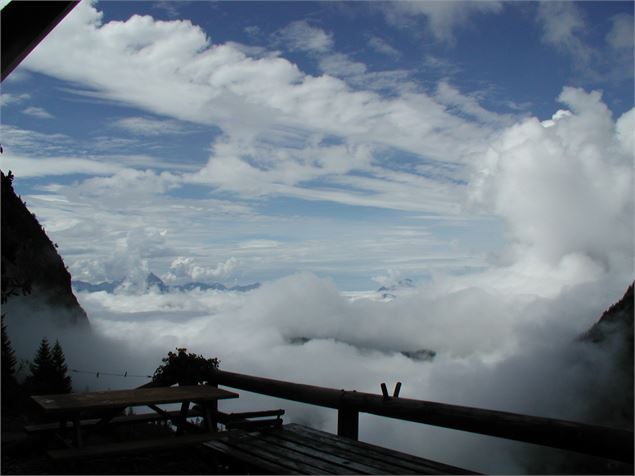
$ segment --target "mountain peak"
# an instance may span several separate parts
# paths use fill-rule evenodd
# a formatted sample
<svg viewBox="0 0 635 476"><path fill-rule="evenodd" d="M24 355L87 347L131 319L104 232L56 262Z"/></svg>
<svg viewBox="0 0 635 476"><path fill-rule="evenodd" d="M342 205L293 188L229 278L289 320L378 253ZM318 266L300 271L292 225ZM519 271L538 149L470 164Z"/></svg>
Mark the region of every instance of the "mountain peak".
<svg viewBox="0 0 635 476"><path fill-rule="evenodd" d="M224 291L247 292L260 287L260 283L256 283L245 285L236 285L231 287L227 287L220 283L189 282L181 285L168 285L158 276L154 273L150 271L145 280L145 288L143 292L155 287L161 294L172 292L185 292L195 290L205 291L209 290ZM125 278L117 281L105 282L94 284L82 281L72 281L73 286L77 291L94 292L102 291L113 294L117 288L125 282Z"/></svg>

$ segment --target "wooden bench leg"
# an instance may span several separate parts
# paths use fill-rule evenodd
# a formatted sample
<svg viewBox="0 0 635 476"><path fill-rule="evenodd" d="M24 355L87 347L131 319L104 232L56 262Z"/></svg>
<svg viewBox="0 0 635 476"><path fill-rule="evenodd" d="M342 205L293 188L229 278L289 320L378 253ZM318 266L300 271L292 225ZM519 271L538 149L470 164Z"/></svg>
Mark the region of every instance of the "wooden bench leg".
<svg viewBox="0 0 635 476"><path fill-rule="evenodd" d="M183 434L186 424L187 420L187 416L189 409L190 401L182 402L179 418L178 417L177 435L179 435Z"/></svg>
<svg viewBox="0 0 635 476"><path fill-rule="evenodd" d="M81 415L77 414L73 416L74 443L77 448L81 448L83 444L81 430L81 425L80 416Z"/></svg>
<svg viewBox="0 0 635 476"><path fill-rule="evenodd" d="M203 405L205 426L208 432L217 432L217 425L216 416L218 409L218 401L213 401L211 402L205 402Z"/></svg>

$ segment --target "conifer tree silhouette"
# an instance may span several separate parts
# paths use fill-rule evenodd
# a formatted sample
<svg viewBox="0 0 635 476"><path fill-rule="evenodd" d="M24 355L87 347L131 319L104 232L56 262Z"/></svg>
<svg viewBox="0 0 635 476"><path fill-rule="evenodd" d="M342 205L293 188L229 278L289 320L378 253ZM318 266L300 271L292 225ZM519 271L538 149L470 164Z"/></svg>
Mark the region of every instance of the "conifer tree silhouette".
<svg viewBox="0 0 635 476"><path fill-rule="evenodd" d="M37 351L33 361L29 366L31 373L26 382L29 392L33 394L46 394L51 393L51 384L54 380L55 368L52 358L50 347L47 339L43 338Z"/></svg>
<svg viewBox="0 0 635 476"><path fill-rule="evenodd" d="M12 403L14 399L17 386L17 382L15 377L16 363L16 359L15 354L8 336L4 319L4 315L1 315L1 379L2 401L3 406Z"/></svg>
<svg viewBox="0 0 635 476"><path fill-rule="evenodd" d="M72 389L71 383L71 379L67 374L68 369L65 361L65 357L59 341L56 340L55 344L51 350L47 339L43 338L33 361L30 365L31 374L27 379L26 383L28 389L31 394L49 394L70 393Z"/></svg>
<svg viewBox="0 0 635 476"><path fill-rule="evenodd" d="M71 377L67 375L68 368L67 367L64 354L61 346L57 339L53 347L51 355L55 372L53 386L54 393L70 393L72 390L72 382Z"/></svg>

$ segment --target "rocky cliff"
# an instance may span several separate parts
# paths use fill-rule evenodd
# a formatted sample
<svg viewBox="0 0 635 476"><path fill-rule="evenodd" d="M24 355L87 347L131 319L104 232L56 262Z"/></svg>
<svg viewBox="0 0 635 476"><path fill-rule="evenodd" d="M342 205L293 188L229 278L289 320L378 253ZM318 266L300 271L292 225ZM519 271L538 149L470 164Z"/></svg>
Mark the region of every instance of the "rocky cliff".
<svg viewBox="0 0 635 476"><path fill-rule="evenodd" d="M56 249L56 245L50 240L35 216L27 208L25 204L16 194L13 187L13 177L10 172L7 176L1 172L1 254L3 311L11 320L16 315L32 314L54 320L56 324L71 325L88 325L87 315L78 302L71 288L71 277Z"/></svg>

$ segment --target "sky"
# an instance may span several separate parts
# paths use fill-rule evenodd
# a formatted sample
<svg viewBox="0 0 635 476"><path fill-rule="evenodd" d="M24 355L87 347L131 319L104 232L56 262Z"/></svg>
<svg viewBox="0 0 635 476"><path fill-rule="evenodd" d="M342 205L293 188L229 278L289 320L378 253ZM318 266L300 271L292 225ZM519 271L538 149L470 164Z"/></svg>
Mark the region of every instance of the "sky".
<svg viewBox="0 0 635 476"><path fill-rule="evenodd" d="M610 128L633 107L633 6L631 2L534 3L228 2L82 2L2 85L3 169L13 169L17 187L52 236L75 278L93 282L123 278L142 266L172 281L215 280L229 283L263 281L305 270L334 280L342 290L369 290L385 277L398 275L425 282L440 273L466 274L489 268L506 245L532 241L518 225L564 191L571 199L595 201L594 191L586 194L585 183L598 178L593 165L576 156L548 166L544 157L531 157L525 165L505 157L505 143L523 142L529 155L551 134L530 130L564 109L583 115L595 107ZM534 206L516 215L545 174L554 185ZM582 133L588 122L562 117L558 125ZM599 205L597 212L619 214L625 198ZM572 148L561 134L555 147ZM555 251L550 261L563 257L564 251ZM598 238L586 237L584 247Z"/></svg>
<svg viewBox="0 0 635 476"><path fill-rule="evenodd" d="M633 2L81 2L2 84L2 170L15 173L14 186L58 248L74 279L92 282L126 279L118 294L77 293L95 334L88 341L61 334L71 368L150 374L167 351L179 346L220 358L223 369L311 384L378 392L380 382L403 381L403 396L593 422L592 401L613 398L603 392L609 361L594 348L573 343L633 281L633 162L634 158ZM362 439L486 472L528 472L536 453L518 452L511 443L472 440L466 435L364 416L359 427ZM230 285L261 282L264 286L247 294L192 291L162 295L141 286L150 270L169 283L215 281ZM333 431L335 413L283 403L268 406L286 408L291 419ZM27 321L8 329L21 357L28 356L41 337ZM388 303L364 292L407 278L415 284ZM76 386L125 386L127 382L76 375ZM413 361L400 352L425 349L438 353L432 362ZM99 352L117 342L119 352ZM253 402L242 394L238 406Z"/></svg>

